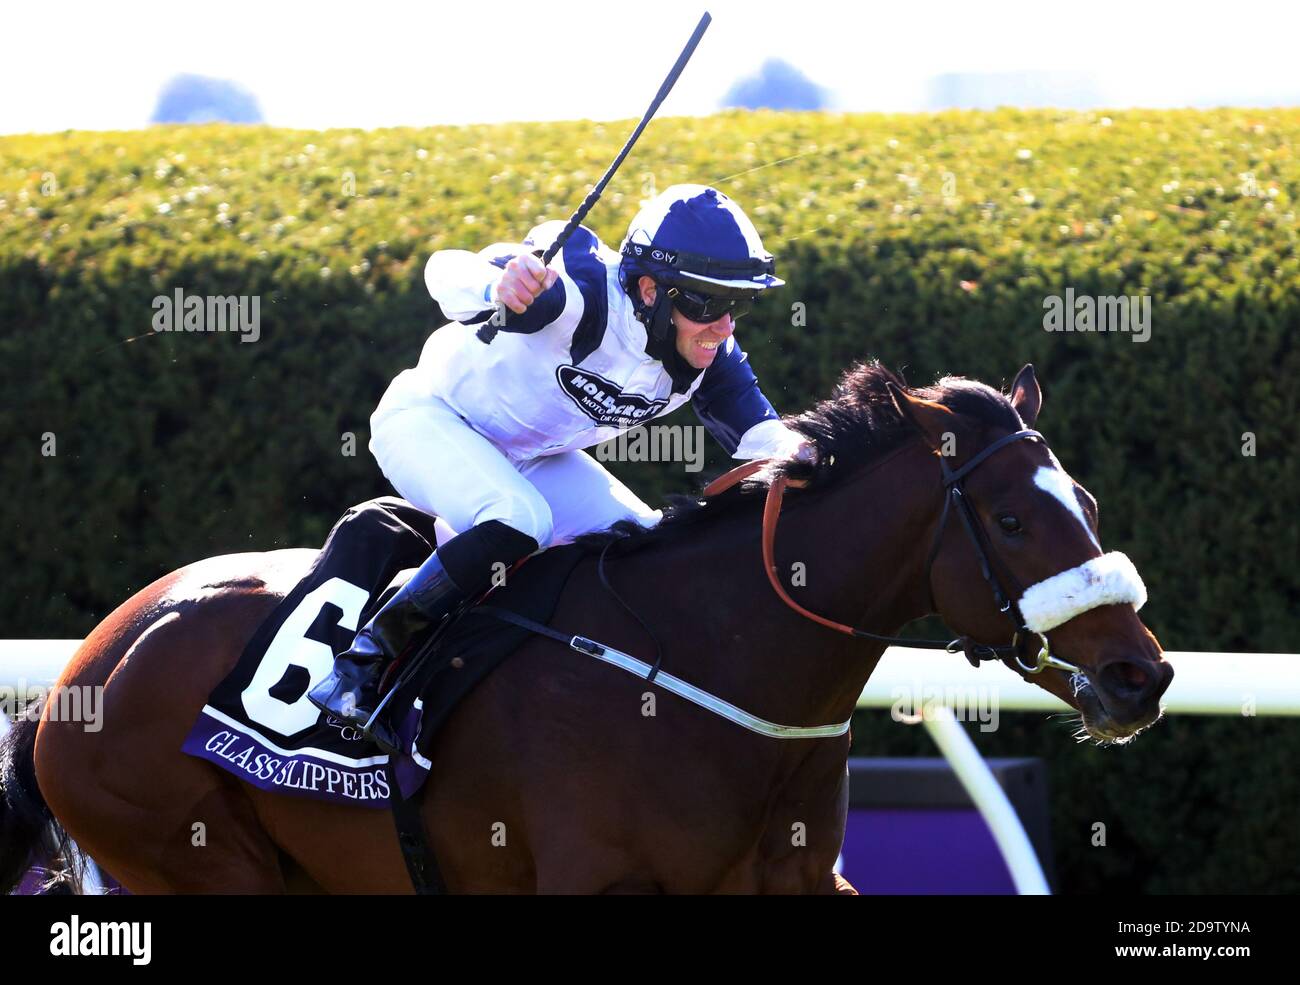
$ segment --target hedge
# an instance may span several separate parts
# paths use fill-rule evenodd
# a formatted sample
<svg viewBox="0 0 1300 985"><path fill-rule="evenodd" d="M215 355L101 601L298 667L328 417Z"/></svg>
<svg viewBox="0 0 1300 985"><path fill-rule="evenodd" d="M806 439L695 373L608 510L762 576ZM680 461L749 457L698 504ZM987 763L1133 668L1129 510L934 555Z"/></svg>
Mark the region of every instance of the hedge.
<svg viewBox="0 0 1300 985"><path fill-rule="evenodd" d="M851 362L874 355L919 383L951 371L1001 385L1032 360L1046 391L1040 426L1065 464L1100 500L1105 544L1134 558L1152 593L1143 617L1168 649L1297 651L1300 550L1296 325L1300 324L1295 202L1300 192L1300 110L1067 112L1005 110L916 116L744 113L656 121L587 224L614 246L643 196L679 181L715 182L749 211L789 284L741 320L737 334L779 410L793 413L823 395ZM579 122L360 132L210 126L0 138L0 365L4 371L0 522L9 543L0 606L7 636L81 636L126 596L160 574L208 554L317 544L347 505L389 491L366 449L368 416L391 376L412 363L441 316L422 288L422 264L432 250L517 239L538 220L566 216L619 148L631 125ZM1299 726L1284 720L1175 718L1123 750L1073 744L1059 721L1007 715L999 732L975 737L987 754L1035 752L1052 762L1055 829L1065 889L1184 892L1300 889ZM184 293L259 296L262 338L152 331L154 297ZM1076 293L1150 297L1151 335L1045 332L1044 297ZM874 713L857 720L857 753L929 752L922 737ZM694 488L699 478L671 464L616 464L613 469L649 500ZM1095 821L1107 822L1111 851L1090 846ZM705 475L727 464L715 446Z"/></svg>

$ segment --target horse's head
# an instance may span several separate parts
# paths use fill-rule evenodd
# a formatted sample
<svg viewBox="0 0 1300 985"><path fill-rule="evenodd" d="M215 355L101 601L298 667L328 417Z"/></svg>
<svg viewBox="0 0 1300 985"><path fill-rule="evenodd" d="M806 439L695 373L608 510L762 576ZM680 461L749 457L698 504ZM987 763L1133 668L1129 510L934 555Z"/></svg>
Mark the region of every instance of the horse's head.
<svg viewBox="0 0 1300 985"><path fill-rule="evenodd" d="M947 379L934 389L910 393L890 383L889 390L897 408L945 463L947 516L936 535L928 579L935 609L953 629L982 644L1005 644L1017 625L1033 631L1019 633L1016 654L1005 658L1007 665L1077 708L1088 734L1101 741L1125 741L1160 717L1159 699L1173 678L1173 668L1162 660L1160 644L1137 616L1146 590L1123 554L1105 554L1100 547L1097 501L1067 474L1041 436L1007 437L1035 426L1043 396L1031 365L1017 375L1009 399L974 381ZM1041 637L1055 659L1077 666L1079 673L1050 666L1033 673ZM1011 606L1003 610L996 600L999 587ZM981 406L985 413L963 413L963 407ZM999 438L1007 441L983 455Z"/></svg>

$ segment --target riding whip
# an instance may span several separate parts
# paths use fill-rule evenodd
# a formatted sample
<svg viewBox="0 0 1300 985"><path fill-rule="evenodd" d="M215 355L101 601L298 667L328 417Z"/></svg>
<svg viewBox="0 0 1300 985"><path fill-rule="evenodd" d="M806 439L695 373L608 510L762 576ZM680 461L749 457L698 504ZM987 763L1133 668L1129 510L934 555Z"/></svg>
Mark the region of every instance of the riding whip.
<svg viewBox="0 0 1300 985"><path fill-rule="evenodd" d="M711 15L705 11L690 38L640 121L602 177L591 190L550 246L543 251L535 251L534 255L539 256L544 266L549 264L599 199L608 183L625 159L637 140L672 89L711 21ZM485 343L490 343L500 329L489 324L479 329L477 337Z"/></svg>

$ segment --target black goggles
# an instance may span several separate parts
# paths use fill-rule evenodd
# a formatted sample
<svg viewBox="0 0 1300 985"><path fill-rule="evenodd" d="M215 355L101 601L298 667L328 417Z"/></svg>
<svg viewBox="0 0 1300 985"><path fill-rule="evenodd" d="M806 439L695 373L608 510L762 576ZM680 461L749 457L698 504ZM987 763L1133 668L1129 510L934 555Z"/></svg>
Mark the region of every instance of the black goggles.
<svg viewBox="0 0 1300 985"><path fill-rule="evenodd" d="M729 313L734 321L750 310L752 302L747 298L726 298L709 295L674 286L667 289L667 294L675 308L691 321L708 324Z"/></svg>

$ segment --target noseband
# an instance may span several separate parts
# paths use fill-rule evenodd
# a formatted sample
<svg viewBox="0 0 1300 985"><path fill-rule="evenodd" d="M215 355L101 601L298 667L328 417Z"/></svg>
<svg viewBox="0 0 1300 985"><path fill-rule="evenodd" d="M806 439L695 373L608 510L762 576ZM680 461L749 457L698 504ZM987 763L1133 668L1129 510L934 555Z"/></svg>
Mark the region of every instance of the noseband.
<svg viewBox="0 0 1300 985"><path fill-rule="evenodd" d="M936 611L930 573L938 554L949 517L954 511L959 515L980 563L981 573L991 590L1000 611L1006 614L1012 625L1013 637L1010 645L996 646L979 643L963 636L949 642L880 635L827 619L801 606L791 598L777 575L775 560L775 536L785 488L804 484L783 475L776 476L769 487L763 516L763 557L769 580L778 596L789 606L804 617L842 633L903 647L922 648L941 647L952 653L963 652L972 665L978 667L980 661L1012 657L1020 670L1027 674L1037 674L1048 668L1081 674L1081 667L1052 656L1047 635L1028 628L1017 604L1006 592L991 562L987 536L964 490L964 480L976 468L1003 447L1021 439L1045 440L1037 430L1024 429L997 439L954 471L940 455L944 486L944 504L938 527L925 563L925 576L932 609ZM1039 636L1041 646L1035 662L1027 665L1020 657L1019 644L1023 635ZM757 470L756 463L752 463L745 476Z"/></svg>
<svg viewBox="0 0 1300 985"><path fill-rule="evenodd" d="M1018 605L1003 588L990 560L988 542L981 523L966 495L963 483L966 476L1002 447L1020 439L1034 439L1046 442L1037 430L1024 429L995 440L957 470L952 470L944 457L940 457L945 489L944 505L938 528L925 565L925 576L933 610L937 611L933 596L931 571L939 550L948 519L954 508L962 520L979 562L982 576L989 585L1000 612L1008 615L1014 630L1012 643L1007 647L992 647L972 642L966 636L947 645L950 652L955 652L954 645L960 643L970 657L972 649L978 654L971 662L976 665L979 659L996 659L1006 655L1012 655L1020 669L1029 674L1036 674L1049 667L1073 673L1082 672L1078 666L1059 659L1051 654L1049 641L1045 633L1035 633L1026 626ZM1039 636L1042 644L1035 665L1026 665L1020 657L1018 645L1022 633ZM1016 591L1015 598L1022 596L1024 591ZM987 657L978 655L981 651L989 653Z"/></svg>

